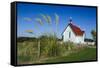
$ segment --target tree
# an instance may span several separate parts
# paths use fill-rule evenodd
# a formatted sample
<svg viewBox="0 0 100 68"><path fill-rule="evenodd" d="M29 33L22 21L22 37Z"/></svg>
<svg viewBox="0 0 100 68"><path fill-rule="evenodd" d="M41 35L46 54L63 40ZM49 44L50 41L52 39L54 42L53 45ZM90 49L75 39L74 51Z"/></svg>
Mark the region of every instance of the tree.
<svg viewBox="0 0 100 68"><path fill-rule="evenodd" d="M96 41L96 30L92 30L91 33L94 41Z"/></svg>

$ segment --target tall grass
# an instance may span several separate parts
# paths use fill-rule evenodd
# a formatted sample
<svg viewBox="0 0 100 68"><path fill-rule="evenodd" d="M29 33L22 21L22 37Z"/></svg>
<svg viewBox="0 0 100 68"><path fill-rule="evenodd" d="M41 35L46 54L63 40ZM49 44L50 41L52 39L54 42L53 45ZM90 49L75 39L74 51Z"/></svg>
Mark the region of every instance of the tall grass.
<svg viewBox="0 0 100 68"><path fill-rule="evenodd" d="M42 58L43 59L52 57L61 56L65 55L68 50L70 49L68 49L69 45L71 50L73 47L72 43L65 43L61 44L59 43L57 38L56 35L42 35L44 36L40 36L39 38L32 41L29 41L27 40L23 42L18 42L18 47L17 45L18 53L18 63L21 63L19 64L24 63L34 63L38 61ZM40 47L38 50L38 41L40 41ZM39 50L40 48L40 52Z"/></svg>
<svg viewBox="0 0 100 68"><path fill-rule="evenodd" d="M41 51L41 55L42 54L47 57L47 56L51 57L49 56L56 56L57 55L56 51L57 53L57 47L58 49L57 44L57 40L55 36L51 35L47 36L44 36L44 39L42 35L42 37L40 37L41 43L40 42L41 48L40 47Z"/></svg>
<svg viewBox="0 0 100 68"><path fill-rule="evenodd" d="M17 50L17 54L18 58L16 59L18 59L18 63L24 63L22 62L26 63L26 64L36 60L37 56L37 48L36 44L37 46L37 41L35 42L23 41L25 42L18 43Z"/></svg>

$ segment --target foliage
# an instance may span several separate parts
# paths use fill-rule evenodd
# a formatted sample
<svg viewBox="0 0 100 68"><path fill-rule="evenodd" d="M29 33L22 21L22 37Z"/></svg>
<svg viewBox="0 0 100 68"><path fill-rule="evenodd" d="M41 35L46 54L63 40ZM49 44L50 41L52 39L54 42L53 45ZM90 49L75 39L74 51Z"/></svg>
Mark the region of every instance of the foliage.
<svg viewBox="0 0 100 68"><path fill-rule="evenodd" d="M40 58L44 58L51 57L61 56L65 55L65 54L68 50L68 46L70 46L71 45L71 49L72 47L73 46L71 44L73 43L71 43L69 44L70 43L65 42L67 43L60 44L57 40L57 39L56 35L42 35L44 36L40 36L39 38L32 41L33 40L28 40L20 42L18 42L18 47L17 45L18 53L18 60L20 63L23 62L33 62L33 60L37 60L36 61L40 59ZM37 58L38 56L38 41L40 41L40 54L39 58Z"/></svg>
<svg viewBox="0 0 100 68"><path fill-rule="evenodd" d="M96 59L96 49L94 48L90 48L83 46L85 47L78 47L78 45L76 46L74 45L77 45L71 42L66 42L61 44L58 42L56 37L52 36L41 36L40 39L40 46L41 44L40 49L40 56L38 59L38 45L37 47L38 43L38 40L29 41L19 42L17 44L17 49L18 53L17 51L18 56L17 54L18 58L18 64L22 64L25 63L23 64L27 63L25 64L34 63L38 63L36 62L41 63L39 62L43 63L46 62L44 63L55 62L63 62L78 61L88 60L92 60ZM70 50L69 48L70 46Z"/></svg>
<svg viewBox="0 0 100 68"><path fill-rule="evenodd" d="M37 52L37 45L36 47L37 43L38 42L34 42L34 43L30 41L31 42L27 41L23 41L25 42L19 42L17 48L17 53L18 59L18 63L22 63L25 62L23 63L27 62L25 63L32 62L34 60L36 60L37 54L36 56Z"/></svg>
<svg viewBox="0 0 100 68"><path fill-rule="evenodd" d="M94 40L95 42L96 40L96 31L94 30L92 30L91 33Z"/></svg>
<svg viewBox="0 0 100 68"><path fill-rule="evenodd" d="M41 41L41 54L45 54L45 55L50 57L51 56L57 56L61 55L62 52L63 54L63 46L62 46L57 42L57 38L55 36L49 35L51 36L42 36Z"/></svg>

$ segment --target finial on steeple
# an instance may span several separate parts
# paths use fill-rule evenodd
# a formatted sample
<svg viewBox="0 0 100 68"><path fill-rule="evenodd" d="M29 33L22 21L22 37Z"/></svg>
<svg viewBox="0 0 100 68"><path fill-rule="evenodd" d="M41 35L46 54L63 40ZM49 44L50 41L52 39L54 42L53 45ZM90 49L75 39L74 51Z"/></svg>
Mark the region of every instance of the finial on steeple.
<svg viewBox="0 0 100 68"><path fill-rule="evenodd" d="M72 17L69 17L69 22L72 23Z"/></svg>

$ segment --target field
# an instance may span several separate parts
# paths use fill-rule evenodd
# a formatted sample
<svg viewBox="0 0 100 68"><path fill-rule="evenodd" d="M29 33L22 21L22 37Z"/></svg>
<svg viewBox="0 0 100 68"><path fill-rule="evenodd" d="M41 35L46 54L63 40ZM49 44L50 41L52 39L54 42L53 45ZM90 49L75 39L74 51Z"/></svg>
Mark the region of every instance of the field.
<svg viewBox="0 0 100 68"><path fill-rule="evenodd" d="M49 61L49 59L44 62L49 63L62 62L66 62L79 61L85 61L96 60L96 48L86 48L76 53L73 53L67 56L60 57L54 58L56 59L50 59Z"/></svg>
<svg viewBox="0 0 100 68"><path fill-rule="evenodd" d="M96 60L96 47L94 46L89 46L91 47L86 46L78 45L80 44L75 44L71 42L59 43L59 42L54 36L46 37L48 36L43 36L38 39L33 39L33 38L29 40L28 38L28 40L20 41L17 42L17 60L18 64L31 64L46 63L50 63L65 62L80 61Z"/></svg>

